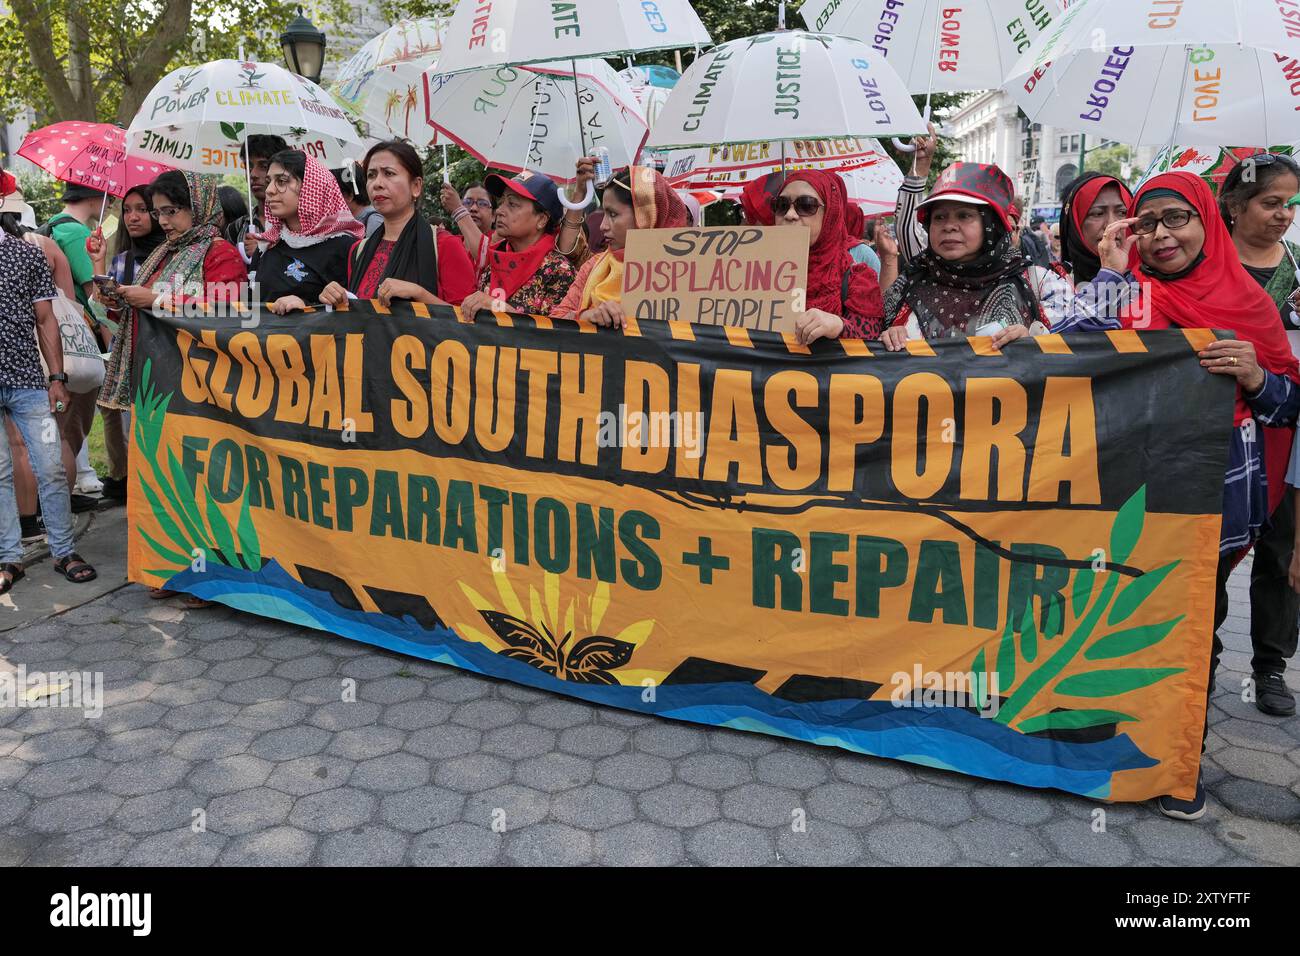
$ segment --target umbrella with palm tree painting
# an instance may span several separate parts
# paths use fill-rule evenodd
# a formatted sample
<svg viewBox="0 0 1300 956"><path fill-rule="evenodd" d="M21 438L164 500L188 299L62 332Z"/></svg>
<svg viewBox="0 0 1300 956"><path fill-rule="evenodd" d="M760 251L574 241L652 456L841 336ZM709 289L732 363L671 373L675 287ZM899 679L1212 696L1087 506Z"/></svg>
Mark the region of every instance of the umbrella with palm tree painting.
<svg viewBox="0 0 1300 956"><path fill-rule="evenodd" d="M343 66L330 91L345 108L358 119L370 125L372 134L394 136L424 145L430 143L436 134L427 127L418 108L423 90L423 74L437 63L447 22L438 17L400 21L370 40Z"/></svg>

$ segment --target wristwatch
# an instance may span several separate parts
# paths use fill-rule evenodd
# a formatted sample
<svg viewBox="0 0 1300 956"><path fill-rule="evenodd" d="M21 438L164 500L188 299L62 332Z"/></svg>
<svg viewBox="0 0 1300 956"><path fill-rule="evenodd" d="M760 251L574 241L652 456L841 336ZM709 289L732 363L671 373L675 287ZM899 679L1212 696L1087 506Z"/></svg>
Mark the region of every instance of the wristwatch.
<svg viewBox="0 0 1300 956"><path fill-rule="evenodd" d="M69 381L69 376L65 373L58 373L48 375L48 381L51 383L59 382L66 385Z"/></svg>

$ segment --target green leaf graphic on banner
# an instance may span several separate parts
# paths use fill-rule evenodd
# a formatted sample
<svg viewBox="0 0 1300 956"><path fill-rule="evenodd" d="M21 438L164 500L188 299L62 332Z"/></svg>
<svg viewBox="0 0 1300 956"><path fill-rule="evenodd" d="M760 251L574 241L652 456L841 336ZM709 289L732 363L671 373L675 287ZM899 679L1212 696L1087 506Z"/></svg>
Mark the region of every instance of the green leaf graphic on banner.
<svg viewBox="0 0 1300 956"><path fill-rule="evenodd" d="M227 520L212 496L210 490L205 493L205 503L208 522L213 532L218 549L228 565L234 567L236 552L232 530Z"/></svg>
<svg viewBox="0 0 1300 956"><path fill-rule="evenodd" d="M261 560L260 549L255 527L252 521L250 511L250 496L246 490L243 494L237 529L241 554L240 560L250 571L258 571L261 567Z"/></svg>
<svg viewBox="0 0 1300 956"><path fill-rule="evenodd" d="M1063 679L1056 685L1055 690L1058 694L1082 697L1102 697L1122 694L1152 684L1183 671L1183 668L1122 668L1072 675Z"/></svg>
<svg viewBox="0 0 1300 956"><path fill-rule="evenodd" d="M1026 608L1021 621L1021 652L1027 663L1031 663L1036 660L1038 651L1038 635L1037 622L1032 599Z"/></svg>
<svg viewBox="0 0 1300 956"><path fill-rule="evenodd" d="M1091 596L1095 575L1091 567L1076 569L1074 585L1072 591L1072 607L1075 617L1081 617Z"/></svg>
<svg viewBox="0 0 1300 956"><path fill-rule="evenodd" d="M1127 584L1117 597L1107 619L1107 624L1112 625L1121 623L1131 617L1164 580L1172 570L1182 562L1175 561L1167 565L1149 572Z"/></svg>
<svg viewBox="0 0 1300 956"><path fill-rule="evenodd" d="M1015 680L1016 668L1016 651L1014 631L1014 619L1009 614L1007 624L999 645L997 661L997 668L999 689L1010 689Z"/></svg>
<svg viewBox="0 0 1300 956"><path fill-rule="evenodd" d="M986 659L984 649L980 649L972 664L971 670L974 678L976 706L982 709L986 706L987 692Z"/></svg>
<svg viewBox="0 0 1300 956"><path fill-rule="evenodd" d="M1047 619L1043 637L1048 640L1053 640L1063 632L1063 600L1051 599L1048 604Z"/></svg>
<svg viewBox="0 0 1300 956"><path fill-rule="evenodd" d="M1111 633L1100 638L1084 651L1084 657L1090 660L1110 659L1129 655L1159 643L1186 617L1181 615L1175 619L1158 624L1141 626Z"/></svg>
<svg viewBox="0 0 1300 956"><path fill-rule="evenodd" d="M242 123L234 123L222 122L219 124L222 134L228 139L238 143L246 125Z"/></svg>
<svg viewBox="0 0 1300 956"><path fill-rule="evenodd" d="M1143 528L1145 519L1146 489L1145 484L1121 507L1116 517L1111 534L1109 563L1124 564L1131 555L1137 544Z"/></svg>
<svg viewBox="0 0 1300 956"><path fill-rule="evenodd" d="M1033 733L1045 730L1066 729L1077 729L1119 722L1137 722L1138 718L1120 712L1108 710L1078 710L1053 712L1025 719L1017 727L1022 733Z"/></svg>

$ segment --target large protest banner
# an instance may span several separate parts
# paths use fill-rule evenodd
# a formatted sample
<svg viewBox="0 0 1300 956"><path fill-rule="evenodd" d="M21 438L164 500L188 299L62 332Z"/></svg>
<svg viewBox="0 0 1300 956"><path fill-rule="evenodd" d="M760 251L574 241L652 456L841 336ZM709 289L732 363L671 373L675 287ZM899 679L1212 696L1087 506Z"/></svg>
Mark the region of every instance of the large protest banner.
<svg viewBox="0 0 1300 956"><path fill-rule="evenodd" d="M145 318L140 332L130 494L130 577L416 656L592 701L691 721L776 734L1003 780L1122 801L1192 793L1199 762L1232 384L1201 369L1195 353L1211 332L1130 332L1020 340L998 354L981 338L885 353L874 343L835 340L802 347L789 336L677 323L632 322L624 333L518 316L462 322L453 311L354 303L347 313L263 317L253 328L207 317Z"/></svg>

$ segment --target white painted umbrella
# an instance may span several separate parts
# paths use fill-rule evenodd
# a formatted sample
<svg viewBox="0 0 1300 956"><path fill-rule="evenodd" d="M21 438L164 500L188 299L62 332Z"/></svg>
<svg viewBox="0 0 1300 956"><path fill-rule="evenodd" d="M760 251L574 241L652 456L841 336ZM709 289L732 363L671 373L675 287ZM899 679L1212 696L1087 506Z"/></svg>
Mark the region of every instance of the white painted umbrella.
<svg viewBox="0 0 1300 956"><path fill-rule="evenodd" d="M345 63L329 90L334 97L356 118L368 124L372 134L397 137L423 145L429 142L432 132L425 123L423 106L424 74L437 64L447 21L438 17L401 21L373 38Z"/></svg>
<svg viewBox="0 0 1300 956"><path fill-rule="evenodd" d="M172 71L155 85L127 131L128 153L187 171L220 175L245 172L241 154L242 143L249 134L277 134L311 153L317 146L330 162L334 156L356 155L363 147L348 115L322 88L276 64L219 59L197 67L185 67Z"/></svg>
<svg viewBox="0 0 1300 956"><path fill-rule="evenodd" d="M706 147L713 145L883 136L924 132L926 126L902 80L882 55L857 39L785 30L724 43L698 58L675 87L652 130L647 146L659 150Z"/></svg>
<svg viewBox="0 0 1300 956"><path fill-rule="evenodd" d="M648 125L652 128L656 121L673 88L680 79L680 75L670 68L657 65L633 66L618 73L628 84L639 105Z"/></svg>
<svg viewBox="0 0 1300 956"><path fill-rule="evenodd" d="M568 71L554 72L542 66L529 69L506 66L434 79L428 87L424 117L430 128L463 147L485 165L515 172L528 168L566 183L574 178L577 159L582 158L580 124L589 147L606 147L613 167L634 165L649 129L631 88L618 73L601 60L577 61L577 81ZM583 103L579 120L578 99Z"/></svg>
<svg viewBox="0 0 1300 956"><path fill-rule="evenodd" d="M998 88L1018 59L1061 12L1060 0L865 0L808 0L799 11L810 31L854 37L868 44L876 53L886 56L912 93L953 92Z"/></svg>
<svg viewBox="0 0 1300 956"><path fill-rule="evenodd" d="M903 173L877 140L869 138L802 142L786 144L786 170L815 169L834 172L844 180L850 199L870 213L888 212L895 208L898 191L903 183ZM721 190L727 198L733 198L750 181L782 170L781 143L761 143L674 151L662 155L665 162L664 175L675 188L691 190Z"/></svg>
<svg viewBox="0 0 1300 956"><path fill-rule="evenodd" d="M1291 0L1143 0L1074 0L1053 30L1041 37L1012 68L1004 86L1032 121L1134 144L1181 144L1201 146L1249 142L1289 142L1300 138L1300 19L1300 6Z"/></svg>
<svg viewBox="0 0 1300 956"><path fill-rule="evenodd" d="M458 5L445 34L437 72L448 74L506 65L512 66L595 57L623 57L656 50L709 46L711 38L688 0L572 0L563 4L535 0L493 0L489 3L463 0Z"/></svg>

